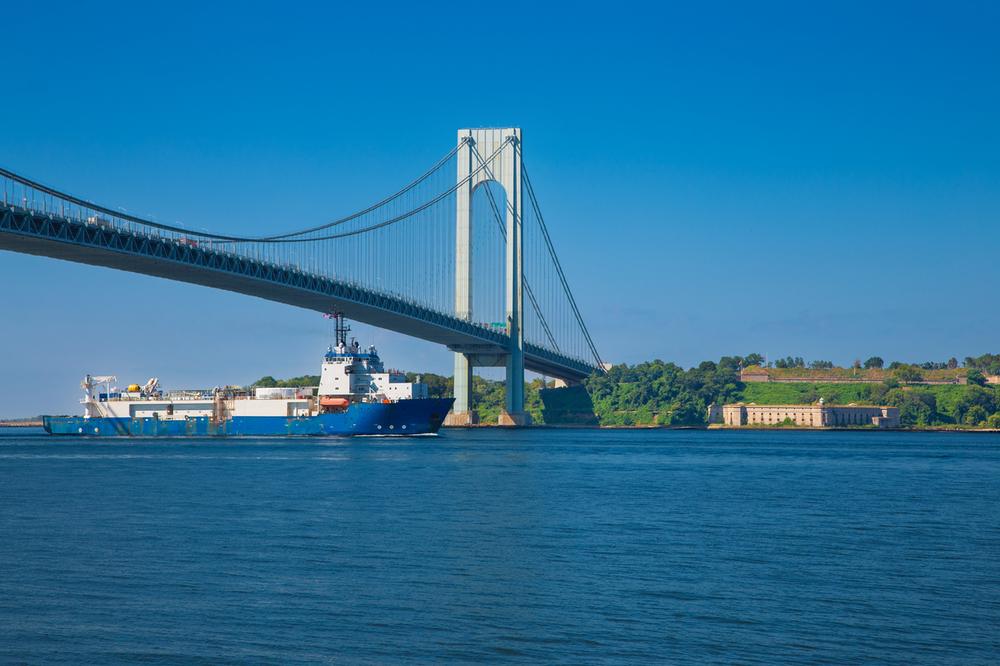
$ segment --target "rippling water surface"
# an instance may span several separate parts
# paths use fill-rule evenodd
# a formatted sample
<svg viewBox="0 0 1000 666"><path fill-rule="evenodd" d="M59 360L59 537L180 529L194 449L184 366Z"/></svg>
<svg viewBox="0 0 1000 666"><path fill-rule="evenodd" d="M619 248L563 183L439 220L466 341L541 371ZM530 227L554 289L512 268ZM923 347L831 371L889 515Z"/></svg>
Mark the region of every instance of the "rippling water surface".
<svg viewBox="0 0 1000 666"><path fill-rule="evenodd" d="M1000 652L1000 436L915 433L477 430L447 432L439 438L324 440L136 441L53 439L17 431L0 433L0 660L35 662L326 662L355 663L471 661L742 663L996 663Z"/></svg>

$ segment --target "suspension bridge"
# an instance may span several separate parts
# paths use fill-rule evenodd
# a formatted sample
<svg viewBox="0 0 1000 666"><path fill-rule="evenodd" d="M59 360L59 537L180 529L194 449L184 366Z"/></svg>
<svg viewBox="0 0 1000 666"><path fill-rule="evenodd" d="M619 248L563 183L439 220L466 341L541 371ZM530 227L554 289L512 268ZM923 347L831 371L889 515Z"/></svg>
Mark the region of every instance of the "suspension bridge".
<svg viewBox="0 0 1000 666"><path fill-rule="evenodd" d="M237 292L326 313L338 311L355 320L447 346L455 355L455 404L448 422L456 426L477 421L471 396L473 367L506 367L506 403L501 424L524 424L524 375L525 369L572 383L604 368L566 279L524 163L520 128L461 129L455 146L423 174L392 195L360 211L310 227L266 236L244 236L200 231L130 214L77 197L0 168L3 202L0 212L0 249L113 268Z"/></svg>

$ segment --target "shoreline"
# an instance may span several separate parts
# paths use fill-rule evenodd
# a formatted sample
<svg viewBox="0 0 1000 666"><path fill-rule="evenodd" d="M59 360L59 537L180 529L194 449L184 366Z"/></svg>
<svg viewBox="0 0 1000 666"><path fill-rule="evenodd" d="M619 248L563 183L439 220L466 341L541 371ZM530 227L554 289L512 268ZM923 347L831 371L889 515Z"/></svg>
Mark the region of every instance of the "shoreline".
<svg viewBox="0 0 1000 666"><path fill-rule="evenodd" d="M957 433L1000 433L1000 429L992 428L959 428L942 426L886 428L860 427L829 427L785 426L777 427L765 426L743 427L728 427L715 424L704 426L619 425L552 424L536 424L520 426L502 426L495 424L475 424L477 425L442 426L441 430L504 429L575 429L598 430L684 430L744 432L771 431L775 432L790 431L831 432L934 432Z"/></svg>
<svg viewBox="0 0 1000 666"><path fill-rule="evenodd" d="M764 426L742 427L730 427L713 424L705 426L616 425L556 424L536 424L521 426L501 426L497 424L477 424L460 426L442 426L440 430L508 429L564 430L571 429L596 430L662 430L681 431L685 430L743 432L756 432L761 431L776 432L887 432L942 433L971 434L1000 433L1000 429L992 428L959 428L942 426L886 428L852 427ZM17 420L13 421L0 421L0 428L41 428L43 425L41 420Z"/></svg>

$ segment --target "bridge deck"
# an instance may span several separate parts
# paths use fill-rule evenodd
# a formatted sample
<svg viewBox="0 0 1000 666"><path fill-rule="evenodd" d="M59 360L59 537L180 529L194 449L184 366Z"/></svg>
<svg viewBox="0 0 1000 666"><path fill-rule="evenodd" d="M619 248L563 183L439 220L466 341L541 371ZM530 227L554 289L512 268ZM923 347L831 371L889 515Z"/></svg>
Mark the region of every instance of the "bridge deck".
<svg viewBox="0 0 1000 666"><path fill-rule="evenodd" d="M341 311L351 319L454 348L476 348L480 353L504 355L509 337L505 334L398 298L332 279L222 251L184 244L165 238L104 227L54 215L43 215L15 206L0 206L0 249L107 267L232 291L321 312ZM527 369L564 380L577 381L591 374L597 368L585 362L535 345L526 344L525 365Z"/></svg>

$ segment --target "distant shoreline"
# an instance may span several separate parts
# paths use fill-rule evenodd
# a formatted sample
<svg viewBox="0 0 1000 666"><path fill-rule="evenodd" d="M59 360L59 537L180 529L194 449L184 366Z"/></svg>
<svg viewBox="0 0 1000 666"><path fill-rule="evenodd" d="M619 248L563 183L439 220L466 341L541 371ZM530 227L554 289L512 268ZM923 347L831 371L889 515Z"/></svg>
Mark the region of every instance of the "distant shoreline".
<svg viewBox="0 0 1000 666"><path fill-rule="evenodd" d="M794 431L829 432L932 432L959 433L1000 433L1000 429L992 428L960 428L935 426L921 427L881 428L849 427L821 427L793 426L771 427L767 426L741 427L728 427L715 425L705 426L617 425L555 424L534 424L523 426L502 426L495 424L477 424L460 426L442 426L442 430L486 429L572 429L603 430L689 430L739 432L753 432L766 431L771 432Z"/></svg>

